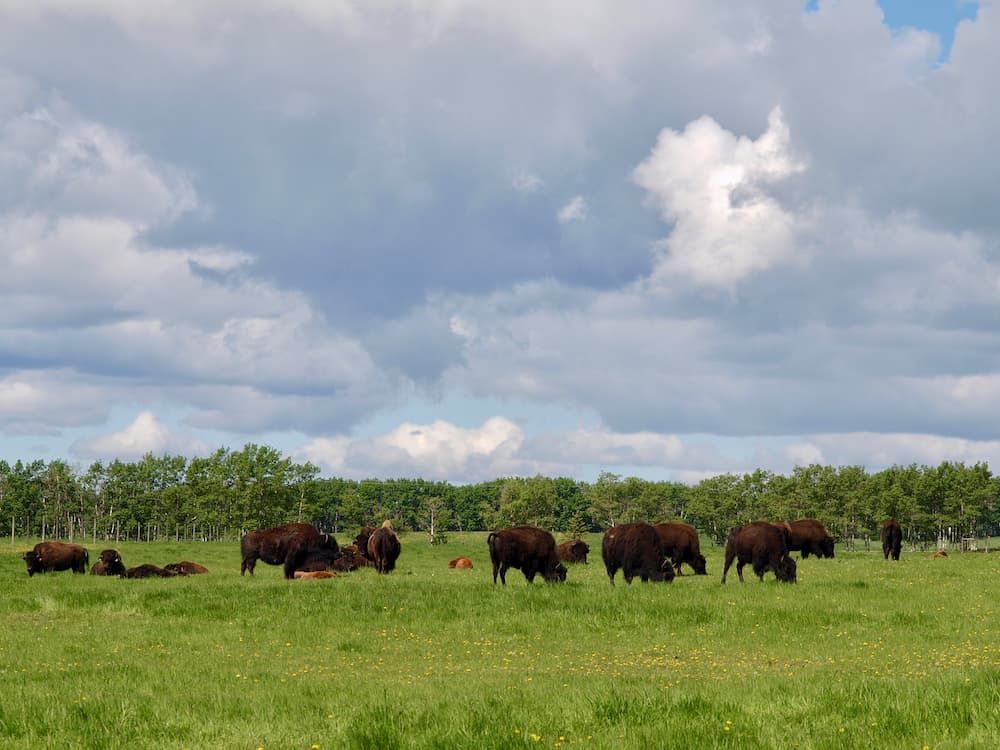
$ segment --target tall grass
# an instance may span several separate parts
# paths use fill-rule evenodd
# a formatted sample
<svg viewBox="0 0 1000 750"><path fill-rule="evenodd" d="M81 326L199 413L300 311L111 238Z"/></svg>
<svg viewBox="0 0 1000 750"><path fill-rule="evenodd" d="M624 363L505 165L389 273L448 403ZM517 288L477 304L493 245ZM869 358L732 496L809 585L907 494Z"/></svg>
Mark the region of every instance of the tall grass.
<svg viewBox="0 0 1000 750"><path fill-rule="evenodd" d="M977 748L1000 747L1000 625L1000 555L966 554L935 561L914 553L893 564L874 553L838 553L837 560L801 560L796 586L753 579L721 585L722 550L707 548L710 576L684 575L671 584L609 585L598 555L587 565L571 566L566 585L529 584L514 570L506 587L493 587L484 534L453 534L450 544L431 548L420 535L404 536L399 568L387 577L364 569L326 581L284 581L279 568L258 564L256 577L240 578L238 545L189 543L120 544L126 565L194 560L210 567L210 575L179 579L119 580L61 573L28 578L19 555L31 545L0 546L0 748L443 748L848 747ZM471 556L475 570L448 570L448 558Z"/></svg>

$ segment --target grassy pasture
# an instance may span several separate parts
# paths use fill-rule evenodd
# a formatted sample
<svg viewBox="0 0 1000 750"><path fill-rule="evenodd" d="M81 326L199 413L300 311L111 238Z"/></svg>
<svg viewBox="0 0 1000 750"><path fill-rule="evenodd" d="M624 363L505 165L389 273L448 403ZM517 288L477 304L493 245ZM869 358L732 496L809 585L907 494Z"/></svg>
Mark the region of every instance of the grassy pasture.
<svg viewBox="0 0 1000 750"><path fill-rule="evenodd" d="M256 578L240 578L238 544L163 543L118 545L127 566L193 560L209 566L211 575L183 579L125 580L56 574L28 578L20 556L31 544L0 544L0 748L362 748L770 748L1000 748L1000 554L967 553L936 561L907 550L899 563L885 562L880 553L840 553L836 560L800 560L798 586L749 579L721 586L722 551L707 547L709 576L684 575L672 584L609 585L599 558L599 536L591 536L592 562L571 567L566 585L526 584L519 571L510 571L507 588L493 586L484 534L453 534L450 544L431 548L420 535L405 536L398 570L384 578L367 569L321 581L284 581L279 568L258 564ZM448 570L446 561L462 554L474 559L472 571ZM102 545L89 545L92 563Z"/></svg>

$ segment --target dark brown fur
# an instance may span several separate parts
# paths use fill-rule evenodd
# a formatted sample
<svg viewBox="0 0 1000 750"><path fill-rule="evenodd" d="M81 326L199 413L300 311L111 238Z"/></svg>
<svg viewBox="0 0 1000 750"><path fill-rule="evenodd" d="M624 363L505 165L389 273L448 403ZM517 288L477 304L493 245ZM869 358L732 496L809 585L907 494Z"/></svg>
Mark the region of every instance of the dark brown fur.
<svg viewBox="0 0 1000 750"><path fill-rule="evenodd" d="M819 558L834 558L834 549L835 539L829 535L823 524L816 519L801 519L791 522L782 521L774 525L786 529L788 540L788 551L801 551L803 560L812 554Z"/></svg>
<svg viewBox="0 0 1000 750"><path fill-rule="evenodd" d="M399 539L392 527L391 522L387 519L380 528L374 530L368 539L368 556L374 563L379 574L386 574L392 571L400 554L401 548Z"/></svg>
<svg viewBox="0 0 1000 750"><path fill-rule="evenodd" d="M796 563L788 554L787 532L775 525L765 522L754 522L741 526L735 527L730 532L725 551L725 562L722 583L726 582L727 573L734 560L738 560L737 571L740 581L744 581L742 571L745 564L750 562L757 577L763 582L764 573L769 570L774 572L779 581L796 583Z"/></svg>
<svg viewBox="0 0 1000 750"><path fill-rule="evenodd" d="M697 530L691 525L680 522L668 522L654 525L659 534L663 545L664 553L671 561L677 575L682 575L681 568L682 563L687 563L697 575L707 575L706 559L700 552L700 542Z"/></svg>
<svg viewBox="0 0 1000 750"><path fill-rule="evenodd" d="M106 549L101 552L98 560L92 567L90 571L90 575L103 576L114 576L125 577L126 569L118 551L114 549Z"/></svg>
<svg viewBox="0 0 1000 750"><path fill-rule="evenodd" d="M898 561L900 557L902 545L902 530L897 520L893 518L885 522L881 531L881 538L883 551L885 559L889 559L891 554L893 561Z"/></svg>
<svg viewBox="0 0 1000 750"><path fill-rule="evenodd" d="M587 563L587 558L590 549L588 544L578 539L561 542L557 547L557 554L560 560L571 563Z"/></svg>
<svg viewBox="0 0 1000 750"><path fill-rule="evenodd" d="M662 541L658 532L653 526L645 523L629 523L612 527L605 532L602 542L602 556L611 585L613 586L616 573L620 568L627 583L631 584L633 577L638 576L642 582L671 582L675 576L674 570L665 556Z"/></svg>
<svg viewBox="0 0 1000 750"><path fill-rule="evenodd" d="M126 570L125 577L131 579L135 579L155 577L175 577L175 573L171 571L152 564L143 564Z"/></svg>
<svg viewBox="0 0 1000 750"><path fill-rule="evenodd" d="M208 569L200 564L188 561L181 561L183 562L173 563L164 566L166 570L173 572L177 575L184 576L209 573Z"/></svg>
<svg viewBox="0 0 1000 750"><path fill-rule="evenodd" d="M559 561L556 551L555 541L551 533L535 526L517 526L490 533L487 540L493 569L493 580L495 585L498 573L502 584L506 584L505 576L508 569L513 568L521 569L529 584L533 582L535 576L540 573L546 582L562 582L566 580L567 568Z"/></svg>
<svg viewBox="0 0 1000 750"><path fill-rule="evenodd" d="M353 543L362 556L368 557L368 542L372 534L375 530L374 526L365 525L360 528L359 534L355 538Z"/></svg>
<svg viewBox="0 0 1000 750"><path fill-rule="evenodd" d="M56 541L44 541L35 545L33 549L23 555L29 577L37 573L44 573L67 570L71 569L74 573L85 574L89 563L89 554L87 549L79 545L63 543Z"/></svg>
<svg viewBox="0 0 1000 750"><path fill-rule="evenodd" d="M335 539L330 535L320 533L312 524L302 523L291 523L269 529L248 532L241 540L241 550L242 554L241 575L249 571L252 576L258 559L272 565L284 565L285 578L291 579L299 565L315 550L323 550L332 557L339 553L339 548Z"/></svg>

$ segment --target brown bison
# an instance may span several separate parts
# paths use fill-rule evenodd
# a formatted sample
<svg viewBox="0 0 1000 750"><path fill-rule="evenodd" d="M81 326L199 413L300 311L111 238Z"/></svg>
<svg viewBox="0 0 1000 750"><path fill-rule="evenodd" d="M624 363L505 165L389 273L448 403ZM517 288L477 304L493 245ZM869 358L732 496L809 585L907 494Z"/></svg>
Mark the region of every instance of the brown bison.
<svg viewBox="0 0 1000 750"><path fill-rule="evenodd" d="M660 536L663 546L664 553L671 561L677 575L682 575L681 568L682 563L687 563L697 575L707 575L706 559L700 552L700 542L697 530L693 526L680 522L659 523L654 526Z"/></svg>
<svg viewBox="0 0 1000 750"><path fill-rule="evenodd" d="M294 573L294 579L304 580L317 579L324 579L336 577L337 573L326 571L312 571L296 570Z"/></svg>
<svg viewBox="0 0 1000 750"><path fill-rule="evenodd" d="M893 561L898 561L900 557L902 544L902 532L901 527L897 520L894 518L885 522L881 531L881 535L882 547L885 560L892 556Z"/></svg>
<svg viewBox="0 0 1000 750"><path fill-rule="evenodd" d="M462 556L449 561L448 566L451 569L473 569L473 563L471 559L467 557Z"/></svg>
<svg viewBox="0 0 1000 750"><path fill-rule="evenodd" d="M787 532L788 551L801 551L802 558L806 559L811 553L820 558L834 558L834 545L836 540L828 534L823 524L816 519L800 519L789 523L784 521L773 524Z"/></svg>
<svg viewBox="0 0 1000 750"><path fill-rule="evenodd" d="M368 540L368 558L374 562L378 574L386 574L392 571L400 554L401 548L399 538L393 529L391 523L388 519L383 522L382 526L372 532Z"/></svg>
<svg viewBox="0 0 1000 750"><path fill-rule="evenodd" d="M67 570L71 569L74 573L85 574L89 563L89 554L87 549L79 545L63 543L56 541L44 541L35 545L33 549L23 555L29 577L37 573L44 573Z"/></svg>
<svg viewBox="0 0 1000 750"><path fill-rule="evenodd" d="M134 579L157 577L175 577L176 573L152 564L147 563L126 570L125 578Z"/></svg>
<svg viewBox="0 0 1000 750"><path fill-rule="evenodd" d="M181 561L181 562L169 564L163 567L169 571L181 576L185 576L201 574L206 574L210 571L205 567L197 563L188 561Z"/></svg>
<svg viewBox="0 0 1000 750"><path fill-rule="evenodd" d="M91 568L90 574L97 576L118 576L124 578L126 570L118 551L114 549L106 549L101 552L97 561Z"/></svg>
<svg viewBox="0 0 1000 750"><path fill-rule="evenodd" d="M935 552L931 557L931 559L947 558L948 556L947 552L941 548Z"/></svg>
<svg viewBox="0 0 1000 750"><path fill-rule="evenodd" d="M317 550L322 550L333 558L339 553L339 548L335 539L330 534L321 534L311 523L289 523L273 528L248 532L241 540L241 550L242 554L241 575L249 571L252 576L258 559L272 565L284 565L284 577L290 580L299 564Z"/></svg>
<svg viewBox="0 0 1000 750"><path fill-rule="evenodd" d="M375 527L369 525L365 525L361 527L358 535L354 539L353 543L362 556L368 557L368 542L372 534L375 530Z"/></svg>
<svg viewBox="0 0 1000 750"><path fill-rule="evenodd" d="M611 585L613 586L616 573L620 568L627 583L631 584L633 577L637 576L644 582L672 581L675 576L673 568L665 557L660 535L654 527L645 523L628 523L612 527L605 532L602 543L602 556Z"/></svg>
<svg viewBox="0 0 1000 750"><path fill-rule="evenodd" d="M588 544L578 539L561 542L557 547L557 554L560 560L564 562L575 563L587 563L587 558L590 548Z"/></svg>
<svg viewBox="0 0 1000 750"><path fill-rule="evenodd" d="M333 562L332 566L335 570L349 572L357 569L360 567L371 567L375 564L365 556L361 552L356 545L353 544L341 547L340 554Z"/></svg>
<svg viewBox="0 0 1000 750"><path fill-rule="evenodd" d="M725 584L728 571L734 560L738 560L737 571L740 581L744 582L742 570L746 563L751 563L755 573L762 582L765 571L772 570L779 581L796 583L796 562L789 556L786 532L777 526L766 522L755 522L733 528L729 535L725 551L725 564L721 583Z"/></svg>
<svg viewBox="0 0 1000 750"><path fill-rule="evenodd" d="M505 529L490 533L487 539L493 570L493 580L495 585L498 571L502 584L506 584L505 576L508 569L513 568L520 569L529 583L532 583L536 575L541 573L545 581L550 583L566 581L567 569L558 559L555 541L551 533L537 527L525 525Z"/></svg>

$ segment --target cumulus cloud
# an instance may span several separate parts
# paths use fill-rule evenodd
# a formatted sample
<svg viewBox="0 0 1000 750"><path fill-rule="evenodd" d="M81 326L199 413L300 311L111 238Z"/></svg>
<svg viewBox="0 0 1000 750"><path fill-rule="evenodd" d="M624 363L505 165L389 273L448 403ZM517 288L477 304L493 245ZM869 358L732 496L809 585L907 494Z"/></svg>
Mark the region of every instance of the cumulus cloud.
<svg viewBox="0 0 1000 750"><path fill-rule="evenodd" d="M665 281L674 273L689 277L697 283L730 287L750 275L786 261L795 253L795 218L767 190L769 186L805 168L791 154L789 131L779 107L770 112L767 130L755 140L733 135L707 116L690 123L681 133L668 128L661 132L651 153L633 172L634 180L649 193L664 219L672 224L671 234L661 245L663 252L653 277Z"/></svg>
<svg viewBox="0 0 1000 750"><path fill-rule="evenodd" d="M582 221L587 217L587 204L584 196L576 195L558 211L557 216L558 221L563 224Z"/></svg>
<svg viewBox="0 0 1000 750"><path fill-rule="evenodd" d="M131 424L120 431L90 438L75 441L70 449L73 454L82 458L93 459L110 459L135 460L149 453L156 455L166 454L190 456L207 455L211 449L201 440L189 435L175 434L151 412L145 411L138 414Z"/></svg>

